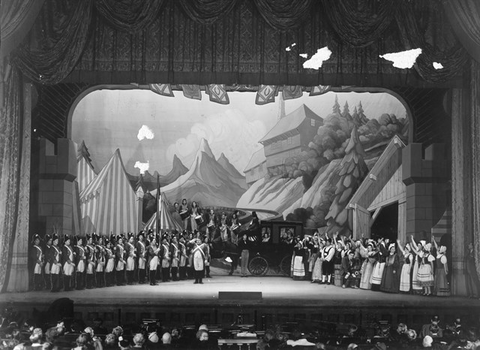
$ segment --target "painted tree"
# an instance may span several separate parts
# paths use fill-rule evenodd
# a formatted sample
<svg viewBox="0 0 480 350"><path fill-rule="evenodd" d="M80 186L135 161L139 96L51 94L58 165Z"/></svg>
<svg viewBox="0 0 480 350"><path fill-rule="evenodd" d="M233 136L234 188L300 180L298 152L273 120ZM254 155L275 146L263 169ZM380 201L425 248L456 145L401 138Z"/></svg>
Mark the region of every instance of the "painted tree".
<svg viewBox="0 0 480 350"><path fill-rule="evenodd" d="M89 152L87 147L86 146L84 141L82 141L81 145L78 147L77 152L77 160L83 157L92 167L93 170L93 167L90 153Z"/></svg>
<svg viewBox="0 0 480 350"><path fill-rule="evenodd" d="M327 233L333 233L338 232L345 235L349 230L347 204L364 179L369 170L364 160L365 153L358 137L357 127L353 127L350 138L345 151L345 155L340 164L339 179L337 183L334 197L329 209L328 213L325 218L327 222Z"/></svg>

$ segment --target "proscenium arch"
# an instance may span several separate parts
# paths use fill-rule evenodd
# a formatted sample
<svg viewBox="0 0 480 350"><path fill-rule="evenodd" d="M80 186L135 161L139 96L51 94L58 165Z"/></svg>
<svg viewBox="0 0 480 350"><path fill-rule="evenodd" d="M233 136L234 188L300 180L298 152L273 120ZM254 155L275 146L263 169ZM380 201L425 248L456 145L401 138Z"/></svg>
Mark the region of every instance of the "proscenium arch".
<svg viewBox="0 0 480 350"><path fill-rule="evenodd" d="M332 87L329 91L337 93L347 93L351 92L362 93L386 93L391 95L397 99L405 108L407 117L409 121L408 140L411 143L414 139L414 122L410 106L400 94L392 90L385 88L350 87L346 88L338 87ZM66 137L71 139L72 133L72 120L75 109L82 99L92 92L99 90L142 90L151 91L148 85L128 85L120 84L122 85L103 84L92 86L84 90L76 97L68 111L67 120L67 133ZM255 93L256 92L249 89L241 90L227 88L227 92L240 92L238 93L247 92ZM182 91L180 86L174 86L171 88L175 91ZM165 96L158 96L161 98L172 98ZM253 98L251 103L254 103Z"/></svg>

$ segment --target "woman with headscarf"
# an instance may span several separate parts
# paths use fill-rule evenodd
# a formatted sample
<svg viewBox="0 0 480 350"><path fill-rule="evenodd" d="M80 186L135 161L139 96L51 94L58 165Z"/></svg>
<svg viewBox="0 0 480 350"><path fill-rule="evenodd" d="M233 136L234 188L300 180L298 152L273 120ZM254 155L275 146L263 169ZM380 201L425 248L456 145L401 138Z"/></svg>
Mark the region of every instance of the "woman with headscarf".
<svg viewBox="0 0 480 350"><path fill-rule="evenodd" d="M303 261L304 257L304 246L302 241L299 237L295 237L294 255L293 264L293 273L292 278L295 280L303 280L305 276L305 270Z"/></svg>
<svg viewBox="0 0 480 350"><path fill-rule="evenodd" d="M435 257L431 253L431 243L427 243L424 247L424 253L418 271L418 279L420 283L424 290L423 295L427 296L432 295L432 288L434 284L433 265L434 260L435 262Z"/></svg>
<svg viewBox="0 0 480 350"><path fill-rule="evenodd" d="M411 274L413 259L413 255L411 252L411 248L408 242L405 244L405 248L402 248L399 240L397 240L398 247L401 252L403 256L403 263L400 274L400 282L399 291L406 293L410 292L411 288Z"/></svg>
<svg viewBox="0 0 480 350"><path fill-rule="evenodd" d="M414 239L412 234L411 238L411 242L412 252L414 253L413 262L412 280L411 287L413 293L418 294L422 292L423 288L418 279L418 270L420 266L424 253L423 248L427 241L422 240L417 244Z"/></svg>
<svg viewBox="0 0 480 350"><path fill-rule="evenodd" d="M362 245L360 247L361 256L365 259L362 265L361 270L360 288L367 290L371 289L371 284L370 282L373 271L373 268L376 261L376 257L375 244L373 240L368 240L366 248Z"/></svg>
<svg viewBox="0 0 480 350"><path fill-rule="evenodd" d="M434 238L433 240L437 253L435 265L434 288L434 294L437 296L450 296L450 290L448 281L447 277L448 271L447 259L446 255L447 247L442 244L439 248Z"/></svg>
<svg viewBox="0 0 480 350"><path fill-rule="evenodd" d="M395 293L399 293L399 283L400 279L399 274L399 259L397 253L396 255L396 250L395 243L391 243L388 248L389 254L385 260L385 267L380 288L380 290L384 292Z"/></svg>

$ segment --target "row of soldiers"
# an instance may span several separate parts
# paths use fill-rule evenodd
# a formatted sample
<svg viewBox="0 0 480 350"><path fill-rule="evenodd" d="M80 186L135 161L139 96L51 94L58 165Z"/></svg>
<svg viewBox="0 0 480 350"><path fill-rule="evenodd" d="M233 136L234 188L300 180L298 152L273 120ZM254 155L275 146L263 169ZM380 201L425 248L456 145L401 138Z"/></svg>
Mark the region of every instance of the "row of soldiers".
<svg viewBox="0 0 480 350"><path fill-rule="evenodd" d="M72 237L64 235L61 243L59 234L45 235L44 244L38 234L34 235L31 256L34 290L47 289L57 293L63 287L64 291L88 289L108 286L132 284L136 283L143 284L148 282L153 286L159 278L164 282L172 280L184 280L195 276L195 283L202 283L203 274L210 278L209 264L210 260L210 245L207 239L203 238L198 234L173 232L160 235L149 232L140 231L137 235L130 233L126 236L123 234L107 237L96 234Z"/></svg>

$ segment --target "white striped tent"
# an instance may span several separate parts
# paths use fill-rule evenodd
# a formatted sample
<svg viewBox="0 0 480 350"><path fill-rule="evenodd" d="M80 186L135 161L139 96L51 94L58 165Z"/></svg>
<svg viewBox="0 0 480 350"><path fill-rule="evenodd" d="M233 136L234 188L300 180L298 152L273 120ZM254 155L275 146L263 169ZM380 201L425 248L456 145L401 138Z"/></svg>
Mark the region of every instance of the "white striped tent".
<svg viewBox="0 0 480 350"><path fill-rule="evenodd" d="M76 181L78 182L79 190L81 192L85 189L90 182L96 177L96 173L92 164L89 158L89 152L83 140L81 144L78 148L77 153L77 177Z"/></svg>
<svg viewBox="0 0 480 350"><path fill-rule="evenodd" d="M171 214L168 208L168 203L165 197L164 193L161 193L157 212L155 212L145 225L144 229L145 231L152 230L156 233L158 221L160 230L174 230L181 231L184 229L181 225Z"/></svg>
<svg viewBox="0 0 480 350"><path fill-rule="evenodd" d="M77 180L79 188L80 193L81 192L92 182L96 175L92 165L90 163L86 158L82 156L77 161Z"/></svg>
<svg viewBox="0 0 480 350"><path fill-rule="evenodd" d="M109 161L101 171L95 178L80 194L80 200L82 220L82 229L85 234L94 232L103 235L117 234L131 232L137 232L138 228L138 211L137 207L138 203L135 193L131 186L122 161L119 149L117 149Z"/></svg>

